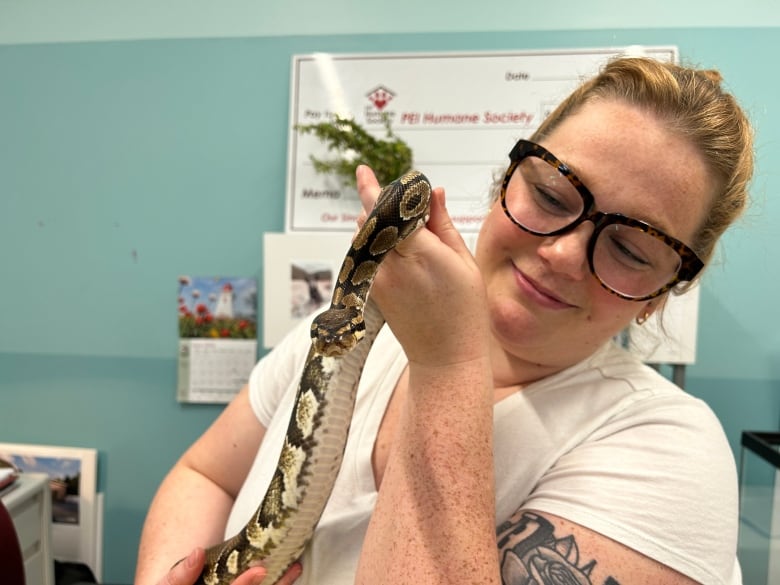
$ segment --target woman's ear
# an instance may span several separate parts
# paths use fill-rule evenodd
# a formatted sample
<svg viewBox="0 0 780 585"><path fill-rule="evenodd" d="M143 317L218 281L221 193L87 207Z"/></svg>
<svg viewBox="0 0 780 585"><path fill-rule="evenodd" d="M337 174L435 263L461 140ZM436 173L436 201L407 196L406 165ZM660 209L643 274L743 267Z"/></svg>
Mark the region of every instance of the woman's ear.
<svg viewBox="0 0 780 585"><path fill-rule="evenodd" d="M642 306L635 319L636 323L641 326L652 314L661 309L662 309L666 301L666 295L661 297L652 299L648 301Z"/></svg>

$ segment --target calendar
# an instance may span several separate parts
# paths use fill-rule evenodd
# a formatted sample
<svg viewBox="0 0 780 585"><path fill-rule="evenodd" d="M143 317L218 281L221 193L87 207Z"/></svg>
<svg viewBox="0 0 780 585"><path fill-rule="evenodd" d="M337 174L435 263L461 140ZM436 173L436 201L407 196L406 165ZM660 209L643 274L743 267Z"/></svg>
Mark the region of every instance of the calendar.
<svg viewBox="0 0 780 585"><path fill-rule="evenodd" d="M178 321L179 337L177 399L181 402L228 403L247 382L257 357L257 280L250 278L200 277L180 276L178 291Z"/></svg>
<svg viewBox="0 0 780 585"><path fill-rule="evenodd" d="M177 395L179 402L216 403L228 403L248 381L250 373L256 362L257 340L228 340L182 339L179 343L178 386Z"/></svg>

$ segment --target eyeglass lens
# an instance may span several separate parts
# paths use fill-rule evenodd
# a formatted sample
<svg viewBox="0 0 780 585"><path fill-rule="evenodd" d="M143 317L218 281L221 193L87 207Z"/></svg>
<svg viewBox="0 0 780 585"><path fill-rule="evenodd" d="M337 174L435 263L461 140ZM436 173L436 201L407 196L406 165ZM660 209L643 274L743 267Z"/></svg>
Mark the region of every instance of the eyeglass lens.
<svg viewBox="0 0 780 585"><path fill-rule="evenodd" d="M590 262L592 271L603 284L614 291L628 297L641 297L655 292L663 287L673 279L682 263L678 253L663 241L647 233L640 228L610 221L596 230L593 236L595 243L591 242ZM550 164L535 156L526 156L519 163L506 190L505 203L507 211L516 222L527 230L537 235L547 235L569 227L582 215L585 203L581 194L567 177Z"/></svg>

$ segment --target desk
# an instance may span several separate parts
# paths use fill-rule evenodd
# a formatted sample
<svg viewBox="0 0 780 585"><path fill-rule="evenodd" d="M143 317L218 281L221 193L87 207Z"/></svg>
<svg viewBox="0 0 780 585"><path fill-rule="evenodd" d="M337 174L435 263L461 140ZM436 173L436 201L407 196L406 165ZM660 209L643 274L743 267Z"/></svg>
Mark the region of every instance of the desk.
<svg viewBox="0 0 780 585"><path fill-rule="evenodd" d="M27 585L54 585L54 570L51 549L51 499L47 474L21 473L11 489L2 495L2 501L12 517L19 538L24 560Z"/></svg>

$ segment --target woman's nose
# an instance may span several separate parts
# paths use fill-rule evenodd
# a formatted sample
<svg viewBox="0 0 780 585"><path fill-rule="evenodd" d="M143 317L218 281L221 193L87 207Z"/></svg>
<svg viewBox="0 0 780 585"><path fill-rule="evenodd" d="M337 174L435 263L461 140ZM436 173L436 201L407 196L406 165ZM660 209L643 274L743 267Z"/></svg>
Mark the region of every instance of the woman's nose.
<svg viewBox="0 0 780 585"><path fill-rule="evenodd" d="M575 280L583 280L589 273L587 254L588 244L594 230L594 225L589 221L585 221L572 230L556 236L545 237L539 247L539 255L546 260L552 270L566 275Z"/></svg>

